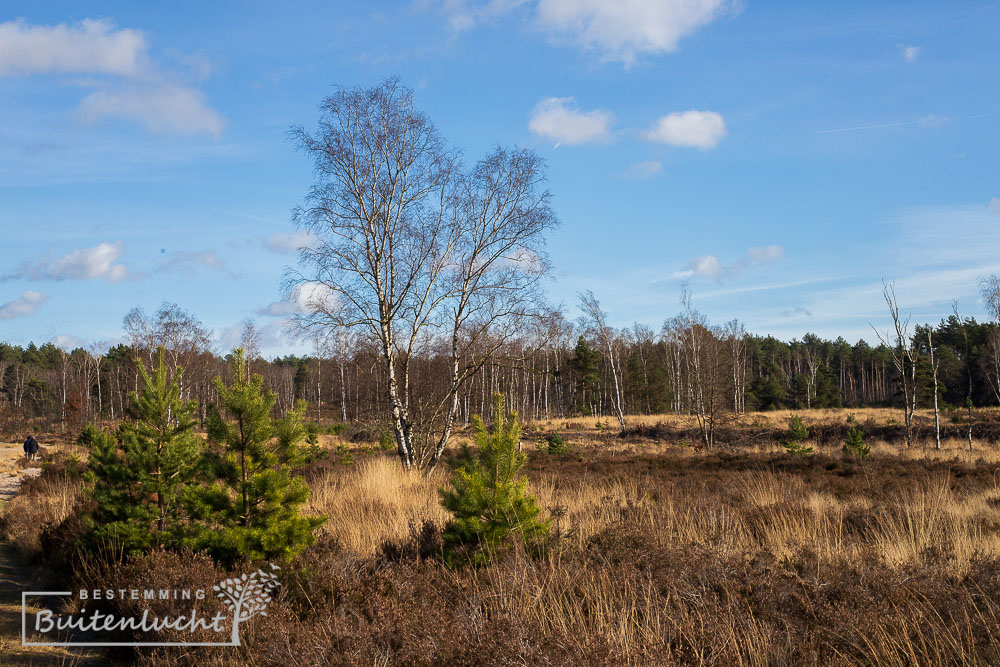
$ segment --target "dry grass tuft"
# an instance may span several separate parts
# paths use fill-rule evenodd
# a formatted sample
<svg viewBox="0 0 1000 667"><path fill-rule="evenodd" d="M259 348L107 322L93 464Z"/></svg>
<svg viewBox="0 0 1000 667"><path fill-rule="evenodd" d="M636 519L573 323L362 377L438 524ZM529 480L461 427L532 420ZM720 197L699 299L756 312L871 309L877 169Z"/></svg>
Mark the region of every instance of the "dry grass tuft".
<svg viewBox="0 0 1000 667"><path fill-rule="evenodd" d="M396 541L408 537L411 527L427 520L444 521L447 515L438 502L437 488L445 481L441 473L428 479L418 473L406 473L394 457L380 456L364 460L351 467L330 470L311 483L312 493L308 508L313 512L327 514L328 520L320 530L334 538L343 545L361 555L372 556L385 541Z"/></svg>

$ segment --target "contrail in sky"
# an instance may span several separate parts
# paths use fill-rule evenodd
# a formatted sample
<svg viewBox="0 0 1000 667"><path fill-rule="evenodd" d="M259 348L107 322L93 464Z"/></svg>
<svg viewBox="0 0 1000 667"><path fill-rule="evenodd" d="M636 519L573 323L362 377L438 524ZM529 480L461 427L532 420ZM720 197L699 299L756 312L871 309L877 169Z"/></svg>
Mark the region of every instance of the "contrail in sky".
<svg viewBox="0 0 1000 667"><path fill-rule="evenodd" d="M819 134L846 132L860 130L893 127L918 124L921 122L919 121L912 121L910 122L900 122L862 126L824 130L817 131L814 133Z"/></svg>
<svg viewBox="0 0 1000 667"><path fill-rule="evenodd" d="M954 119L946 116L936 116L932 114L912 121L907 121L842 128L815 131L816 134L820 134L846 132L871 129L917 125L922 125L928 127L932 127L946 123L955 120L961 120L993 116L997 114L980 114L976 115L959 117Z"/></svg>

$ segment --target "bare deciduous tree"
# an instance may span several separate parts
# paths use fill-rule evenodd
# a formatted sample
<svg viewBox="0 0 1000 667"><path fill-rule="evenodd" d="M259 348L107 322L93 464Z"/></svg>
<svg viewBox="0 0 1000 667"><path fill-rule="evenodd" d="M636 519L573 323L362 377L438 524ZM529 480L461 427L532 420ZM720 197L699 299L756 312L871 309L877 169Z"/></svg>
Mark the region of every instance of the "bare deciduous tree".
<svg viewBox="0 0 1000 667"><path fill-rule="evenodd" d="M969 450L972 451L973 447L972 427L973 423L973 379L971 359L971 352L968 331L968 323L959 315L958 308L958 300L952 302L952 307L955 320L961 332L963 339L964 347L961 353L966 368L967 382L967 388L965 404L967 412L967 435Z"/></svg>
<svg viewBox="0 0 1000 667"><path fill-rule="evenodd" d="M680 343L685 365L693 406L702 435L702 439L706 448L711 448L714 444L715 429L718 423L720 412L721 347L719 341L723 332L711 330L705 317L693 309L690 292L685 286L681 294L682 316L685 324Z"/></svg>
<svg viewBox="0 0 1000 667"><path fill-rule="evenodd" d="M618 339L614 331L606 322L606 315L602 310L598 301L590 290L579 295L580 305L590 325L594 327L596 333L606 351L613 381L613 389L612 400L620 426L621 434L625 434L626 429L622 391L621 369Z"/></svg>
<svg viewBox="0 0 1000 667"><path fill-rule="evenodd" d="M246 356L248 367L252 367L253 363L260 355L261 334L255 320L251 317L246 317L241 324L240 342L239 346L243 349Z"/></svg>
<svg viewBox="0 0 1000 667"><path fill-rule="evenodd" d="M926 338L927 350L932 379L933 403L935 426L935 449L941 449L940 428L939 403L938 392L938 377L940 362L940 358L935 349L933 339L933 326L927 324L924 334Z"/></svg>
<svg viewBox="0 0 1000 667"><path fill-rule="evenodd" d="M994 330L988 335L983 363L983 370L996 397L1000 402L1000 330ZM1000 326L1000 277L995 274L979 280L980 293L987 311L994 323Z"/></svg>
<svg viewBox="0 0 1000 667"><path fill-rule="evenodd" d="M990 315L995 323L1000 324L1000 275L992 274L979 280L980 289L980 293L987 311Z"/></svg>
<svg viewBox="0 0 1000 667"><path fill-rule="evenodd" d="M912 446L912 423L916 400L915 384L916 380L916 362L914 350L909 337L909 316L901 319L893 283L883 283L883 296L888 307L893 324L893 332L884 334L872 327L882 343L890 350L893 362L900 377L903 393L904 422L906 447Z"/></svg>
<svg viewBox="0 0 1000 667"><path fill-rule="evenodd" d="M543 231L557 223L548 203L541 160L530 151L497 149L467 173L462 173L455 152L449 149L429 119L415 108L412 92L393 77L370 89L341 89L323 102L317 134L294 127L290 136L313 161L316 180L294 222L320 239L313 247L300 249L300 259L308 272L290 274L288 286L318 285L299 323L304 329L338 327L359 331L377 342L387 378L386 395L400 459L405 467L433 470L450 438L462 387L518 329L518 322L534 313L538 283L548 268L543 253ZM446 389L433 397L428 387L415 387L413 363L422 353L441 349L447 355L450 375Z"/></svg>
<svg viewBox="0 0 1000 667"><path fill-rule="evenodd" d="M734 319L727 324L724 331L730 352L733 382L733 410L736 415L745 413L745 402L747 367L747 336L745 328L739 321Z"/></svg>
<svg viewBox="0 0 1000 667"><path fill-rule="evenodd" d="M138 306L127 313L123 321L123 327L137 357L142 354L147 367L153 367L155 350L163 346L171 372L177 373L178 368L183 366L187 372L183 373L182 397L188 397L194 377L192 370L198 357L209 349L212 337L209 332L195 315L174 303L164 301L151 319ZM136 373L136 387L138 387L138 373Z"/></svg>

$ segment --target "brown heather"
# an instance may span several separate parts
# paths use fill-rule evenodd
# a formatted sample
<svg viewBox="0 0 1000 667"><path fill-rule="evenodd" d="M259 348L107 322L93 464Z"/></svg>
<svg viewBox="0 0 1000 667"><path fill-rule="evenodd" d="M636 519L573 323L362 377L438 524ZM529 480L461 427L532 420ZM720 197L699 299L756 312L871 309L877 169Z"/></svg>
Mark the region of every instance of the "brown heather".
<svg viewBox="0 0 1000 667"><path fill-rule="evenodd" d="M437 500L445 472L429 480L403 473L393 457L356 453L353 466L327 464L309 471L313 510L330 516L317 543L281 574L284 585L267 615L245 624L239 649L155 649L117 657L152 665L507 664L909 665L940 664L1000 665L1000 449L979 440L971 455L962 439L946 440L937 452L925 441L906 451L898 442L872 443L872 456L863 463L845 456L837 445L815 442L815 457L789 456L764 432L786 424L787 413L741 417L754 444L706 452L677 437L634 435L623 441L585 419L526 428L531 488L552 520L553 536L540 554L509 548L485 566L448 569L436 557L444 515ZM160 553L99 573L88 566L88 577L107 577L115 586L143 588L172 580L210 582L226 576L207 558ZM539 448L545 435L556 430L567 436L568 453L550 456ZM844 422L846 412L828 413L806 413L807 426ZM858 421L883 422L886 417L857 411Z"/></svg>

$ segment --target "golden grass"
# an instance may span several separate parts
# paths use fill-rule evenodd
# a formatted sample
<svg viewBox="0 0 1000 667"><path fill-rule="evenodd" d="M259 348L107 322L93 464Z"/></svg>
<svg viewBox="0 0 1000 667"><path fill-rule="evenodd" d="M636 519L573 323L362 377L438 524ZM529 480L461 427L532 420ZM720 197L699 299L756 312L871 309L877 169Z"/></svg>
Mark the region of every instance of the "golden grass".
<svg viewBox="0 0 1000 667"><path fill-rule="evenodd" d="M530 487L558 531L579 547L601 532L622 524L625 519L639 527L657 544L700 544L727 554L770 552L780 558L791 556L805 548L814 549L821 563L830 564L873 555L890 568L921 565L932 550L944 554L947 570L960 577L975 556L1000 557L1000 535L984 527L992 525L997 510L989 502L1000 502L1000 487L962 493L954 491L947 476L912 480L906 491L889 504L874 506L863 494L846 501L812 489L797 476L760 469L744 471L725 495L693 497L661 487L654 498L649 487L629 479L591 479L585 474L570 480L550 472L536 475ZM427 519L443 524L449 517L439 504L438 489L446 478L442 470L430 480L404 471L393 457L380 457L361 461L354 470L328 476L313 484L310 510L330 517L322 530L361 556L372 556L384 541L406 539L412 527ZM844 518L850 511L868 516L869 526L864 534L849 531Z"/></svg>
<svg viewBox="0 0 1000 667"><path fill-rule="evenodd" d="M742 426L754 425L786 428L789 415L799 416L807 426L822 423L844 422L848 415L853 414L857 421L862 424L868 421L881 425L903 422L902 410L897 408L824 408L826 409L795 410L753 411L736 416L722 415L723 420L730 419L732 423ZM528 429L537 428L547 431L615 431L619 428L616 416L607 415L599 417L587 416L541 419L526 422ZM626 426L663 423L678 428L698 428L697 416L691 414L666 413L649 415L625 415ZM1000 406L974 409L974 420L988 419L993 420L1000 419ZM915 423L932 425L934 421L933 409L917 409L914 414ZM942 425L949 422L951 413L941 410L940 417ZM959 411L955 413L964 425L965 411Z"/></svg>
<svg viewBox="0 0 1000 667"><path fill-rule="evenodd" d="M18 495L4 505L0 511L5 521L5 531L7 539L23 554L34 554L40 550L39 535L39 528L45 525L56 525L69 516L82 490L82 484L78 481L70 481L44 479L37 483L41 485L37 493L29 495Z"/></svg>
<svg viewBox="0 0 1000 667"><path fill-rule="evenodd" d="M20 468L18 464L19 460L23 457L23 450L21 445L14 443L0 443L0 472L6 472L12 474L19 474Z"/></svg>
<svg viewBox="0 0 1000 667"><path fill-rule="evenodd" d="M409 535L411 525L418 525L426 519L442 522L446 519L446 513L438 501L437 488L444 482L441 474L428 479L417 473L407 473L395 457L380 456L361 461L349 472L336 474L332 473L313 482L309 510L325 514L329 517L320 530L335 537L341 544L363 555L372 555L385 540L399 540Z"/></svg>
<svg viewBox="0 0 1000 667"><path fill-rule="evenodd" d="M869 474L904 460L1000 462L1000 449L980 446L970 454L963 439L945 441L941 450L872 442L873 455L844 486L817 486L809 481L829 474L818 464L801 475L768 465L776 453L787 456L777 445L739 449L750 459L758 458L762 465L714 469L694 466L705 453L690 448L602 439L592 421L579 423L579 437L563 424L572 446L631 453L660 451L665 456L683 459L677 476L642 477L643 458L618 468L551 459L530 474L530 490L563 539L539 558L498 559L478 568L442 571L462 593L448 603L468 608L468 615L509 614L545 635L608 641L623 664L649 663L648 647L662 646L664 637L687 650L682 662L749 665L788 664L803 660L787 651L798 642L756 611L739 601L739 577L728 580L735 564L762 554L811 570L794 575L829 581L848 564L865 564L865 571L909 576L908 568L932 568L956 582L969 572L977 558L1000 559L997 508L1000 504L1000 466L992 486L982 473L975 484L958 483L942 465L927 473L922 465L909 465L896 486L872 490ZM407 539L413 527L428 519L443 524L449 517L439 503L438 489L448 478L444 467L429 479L405 472L393 455L357 457L352 467L335 466L312 481L309 511L329 516L320 530L363 559L375 555L384 542ZM829 644L846 661L879 664L981 663L983 626L1000 628L988 607L972 607L972 617L958 624L941 618L934 604L907 589L881 614ZM642 545L717 558L723 564L709 583L678 575L675 589L655 579L652 571L619 568L599 560L616 548L599 540L613 538L619 529ZM69 512L74 492L52 488L31 497L44 514L56 519ZM727 606L703 604L719 587L723 588ZM787 414L771 413L776 425L784 425ZM771 587L771 579L760 578L756 586ZM809 419L831 420L822 410ZM670 562L663 567L681 569L684 562ZM556 424L540 423L542 430L556 430ZM721 610L706 619L704 609Z"/></svg>

